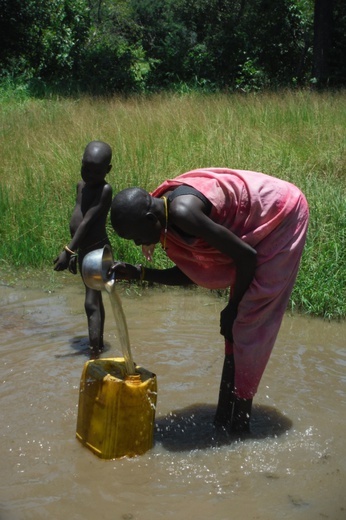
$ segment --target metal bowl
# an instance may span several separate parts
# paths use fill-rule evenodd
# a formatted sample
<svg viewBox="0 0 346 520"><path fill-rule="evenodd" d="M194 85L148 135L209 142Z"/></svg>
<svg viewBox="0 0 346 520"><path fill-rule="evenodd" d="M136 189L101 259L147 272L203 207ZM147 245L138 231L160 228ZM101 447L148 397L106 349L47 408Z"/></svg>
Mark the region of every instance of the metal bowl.
<svg viewBox="0 0 346 520"><path fill-rule="evenodd" d="M90 288L98 290L105 290L105 284L109 281L108 270L114 262L111 249L109 245L105 245L103 248L92 251L85 256L82 263L82 276L85 284Z"/></svg>

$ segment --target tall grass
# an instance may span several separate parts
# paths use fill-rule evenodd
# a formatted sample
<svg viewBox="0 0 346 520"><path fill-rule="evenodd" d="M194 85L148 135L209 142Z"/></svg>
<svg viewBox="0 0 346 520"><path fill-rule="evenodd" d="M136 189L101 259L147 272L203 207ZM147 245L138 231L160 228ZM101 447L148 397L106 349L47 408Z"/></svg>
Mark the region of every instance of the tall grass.
<svg viewBox="0 0 346 520"><path fill-rule="evenodd" d="M128 186L140 186L150 190L163 180L197 167L220 166L261 171L293 182L303 190L310 202L311 222L300 273L291 300L291 306L309 313L330 317L344 317L346 313L346 266L345 262L346 188L345 176L346 138L346 93L317 93L298 91L252 95L200 94L168 94L143 97L100 99L87 98L39 100L7 97L1 105L0 126L1 131L0 202L1 227L0 232L0 265L22 267L28 265L39 269L49 265L69 238L68 224L75 197L75 186L79 178L81 156L86 143L94 139L101 139L110 143L113 149L113 168L108 178L115 192ZM143 261L139 250L133 244L122 241L111 235L117 256L132 261ZM156 258L157 266L168 266L166 257L160 252Z"/></svg>

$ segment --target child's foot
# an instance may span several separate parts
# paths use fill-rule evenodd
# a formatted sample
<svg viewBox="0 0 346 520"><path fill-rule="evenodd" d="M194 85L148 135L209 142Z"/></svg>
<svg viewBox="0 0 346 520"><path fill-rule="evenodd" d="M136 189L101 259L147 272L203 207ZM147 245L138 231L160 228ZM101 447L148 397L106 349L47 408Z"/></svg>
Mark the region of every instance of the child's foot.
<svg viewBox="0 0 346 520"><path fill-rule="evenodd" d="M93 347L91 346L89 347L90 351L90 360L99 359L100 356L104 349L103 345L100 349L100 347Z"/></svg>

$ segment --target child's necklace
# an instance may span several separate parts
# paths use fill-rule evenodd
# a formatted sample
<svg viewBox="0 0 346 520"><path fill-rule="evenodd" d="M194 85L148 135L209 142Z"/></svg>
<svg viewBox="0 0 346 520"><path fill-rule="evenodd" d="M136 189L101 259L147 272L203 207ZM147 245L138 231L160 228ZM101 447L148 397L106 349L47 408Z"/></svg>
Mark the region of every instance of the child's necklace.
<svg viewBox="0 0 346 520"><path fill-rule="evenodd" d="M168 219L168 205L167 198L164 196L160 198L162 198L164 202L165 214L165 226L164 235L163 246L162 246L164 251L166 251L166 241L167 237Z"/></svg>

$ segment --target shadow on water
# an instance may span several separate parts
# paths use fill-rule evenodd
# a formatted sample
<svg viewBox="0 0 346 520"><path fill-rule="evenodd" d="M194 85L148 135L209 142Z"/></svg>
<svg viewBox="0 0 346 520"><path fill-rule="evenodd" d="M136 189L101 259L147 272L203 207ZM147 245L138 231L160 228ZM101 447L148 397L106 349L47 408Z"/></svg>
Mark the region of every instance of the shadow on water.
<svg viewBox="0 0 346 520"><path fill-rule="evenodd" d="M155 424L156 430L154 436L155 442L159 443L168 450L175 452L211 448L234 443L239 440L239 435L227 433L224 429L215 428L213 421L217 406L200 403L198 403L180 410L171 411L167 416L156 419ZM293 424L291 420L272 407L260 405L254 405L251 420L251 433L241 437L244 439L261 439L280 436L289 430Z"/></svg>
<svg viewBox="0 0 346 520"><path fill-rule="evenodd" d="M79 356L84 356L89 359L90 359L89 337L85 337L75 336L69 340L72 351L67 353L61 354L56 354L54 358L65 358ZM106 342L105 341L103 353L107 352L111 349L111 345Z"/></svg>

